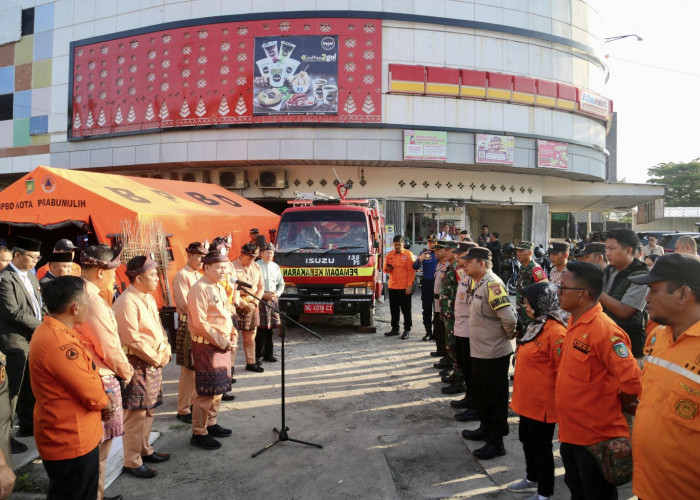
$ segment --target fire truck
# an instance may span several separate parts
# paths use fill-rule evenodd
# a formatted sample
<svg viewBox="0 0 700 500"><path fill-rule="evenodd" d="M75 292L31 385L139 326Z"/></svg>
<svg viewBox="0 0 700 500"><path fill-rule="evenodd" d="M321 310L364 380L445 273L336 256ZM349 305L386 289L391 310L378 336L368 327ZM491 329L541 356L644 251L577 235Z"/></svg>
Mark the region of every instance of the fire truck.
<svg viewBox="0 0 700 500"><path fill-rule="evenodd" d="M275 261L280 265L285 282L285 291L279 299L280 309L296 320L301 314L354 315L359 314L361 326L374 326L375 303L382 294L384 233L384 216L376 199L346 199L347 189L342 183L337 186L339 198L333 198L317 193L309 196L299 193L303 198L289 201L290 206L281 215L275 241L277 249Z"/></svg>

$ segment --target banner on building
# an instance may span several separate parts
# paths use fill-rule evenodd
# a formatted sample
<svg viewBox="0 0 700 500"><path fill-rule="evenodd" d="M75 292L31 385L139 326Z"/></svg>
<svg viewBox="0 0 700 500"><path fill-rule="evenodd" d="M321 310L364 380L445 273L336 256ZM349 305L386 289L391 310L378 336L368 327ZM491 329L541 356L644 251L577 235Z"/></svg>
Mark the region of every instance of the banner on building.
<svg viewBox="0 0 700 500"><path fill-rule="evenodd" d="M476 154L475 163L485 163L507 165L513 165L515 149L514 144L514 137L510 136L505 136L482 134L476 134Z"/></svg>
<svg viewBox="0 0 700 500"><path fill-rule="evenodd" d="M404 130L404 160L434 160L443 161L447 160L447 132L442 132L411 130Z"/></svg>
<svg viewBox="0 0 700 500"><path fill-rule="evenodd" d="M568 169L569 162L568 157L568 145L564 143L553 141L538 140L537 143L538 148L537 161L537 167L549 168Z"/></svg>

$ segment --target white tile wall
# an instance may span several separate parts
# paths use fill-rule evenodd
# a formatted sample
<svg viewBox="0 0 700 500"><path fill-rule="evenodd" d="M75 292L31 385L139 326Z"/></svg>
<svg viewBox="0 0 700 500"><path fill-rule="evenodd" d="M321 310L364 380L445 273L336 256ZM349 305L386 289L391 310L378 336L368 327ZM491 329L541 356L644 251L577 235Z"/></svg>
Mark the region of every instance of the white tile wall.
<svg viewBox="0 0 700 500"><path fill-rule="evenodd" d="M163 18L164 22L176 21L184 19L188 19L192 17L192 4L188 2L183 2L164 6L164 16ZM227 5L239 5L238 1L234 2L226 2Z"/></svg>
<svg viewBox="0 0 700 500"><path fill-rule="evenodd" d="M197 142L188 142L187 159L189 161L217 161L217 143L214 141L197 141Z"/></svg>
<svg viewBox="0 0 700 500"><path fill-rule="evenodd" d="M531 120L531 116L533 112L533 108L529 106L515 105L504 105L504 124L506 130L516 133L529 133L530 129L529 125Z"/></svg>
<svg viewBox="0 0 700 500"><path fill-rule="evenodd" d="M53 57L56 57L69 54L69 49L70 43L73 39L73 27L71 26L61 28L53 30Z"/></svg>
<svg viewBox="0 0 700 500"><path fill-rule="evenodd" d="M252 160L259 159L280 159L280 140L252 140L248 142L248 159Z"/></svg>
<svg viewBox="0 0 700 500"><path fill-rule="evenodd" d="M160 163L162 161L160 151L160 144L152 144L146 145L136 146L136 163L139 164Z"/></svg>
<svg viewBox="0 0 700 500"><path fill-rule="evenodd" d="M459 33L449 32L445 34L445 62L447 66L452 66L469 69L475 67L475 54L474 45L476 37L472 35Z"/></svg>
<svg viewBox="0 0 700 500"><path fill-rule="evenodd" d="M529 44L509 40L503 40L503 68L508 71L506 72L523 75L529 75Z"/></svg>
<svg viewBox="0 0 700 500"><path fill-rule="evenodd" d="M160 24L164 22L164 7L160 6L138 11L138 18L139 22L138 27L143 27L155 25Z"/></svg>
<svg viewBox="0 0 700 500"><path fill-rule="evenodd" d="M113 149L98 149L90 151L90 167L107 167L113 165Z"/></svg>
<svg viewBox="0 0 700 500"><path fill-rule="evenodd" d="M50 160L49 165L56 168L70 168L70 154L66 152L62 153L50 153Z"/></svg>
<svg viewBox="0 0 700 500"><path fill-rule="evenodd" d="M137 11L139 8L139 0L120 0L117 2L117 14L122 14L124 13Z"/></svg>
<svg viewBox="0 0 700 500"><path fill-rule="evenodd" d="M539 32L552 34L552 23L550 18L533 14L529 14L529 29Z"/></svg>
<svg viewBox="0 0 700 500"><path fill-rule="evenodd" d="M552 113L552 134L554 137L570 139L573 135L573 114L564 112L554 111Z"/></svg>
<svg viewBox="0 0 700 500"><path fill-rule="evenodd" d="M403 144L402 140L382 140L381 143L380 160L387 161L399 161L403 159Z"/></svg>
<svg viewBox="0 0 700 500"><path fill-rule="evenodd" d="M67 84L69 79L69 55L54 57L52 61L52 85L58 85Z"/></svg>
<svg viewBox="0 0 700 500"><path fill-rule="evenodd" d="M330 10L340 10L345 11L349 10L350 6L350 0L325 0L317 4L315 8L319 9Z"/></svg>
<svg viewBox="0 0 700 500"><path fill-rule="evenodd" d="M571 22L571 1L564 1L556 0L552 2L552 6L551 17L559 21L570 24Z"/></svg>
<svg viewBox="0 0 700 500"><path fill-rule="evenodd" d="M117 166L124 165L131 165L135 164L136 157L135 154L135 146L123 147L113 148L113 165ZM163 161L179 161L186 156L186 144L181 144L183 150L178 157L180 160L166 159L168 155L168 148L164 147Z"/></svg>
<svg viewBox="0 0 700 500"><path fill-rule="evenodd" d="M224 141L217 141L217 160L244 160L248 158L248 145L247 141L240 140L236 141L232 140Z"/></svg>
<svg viewBox="0 0 700 500"><path fill-rule="evenodd" d="M70 26L74 23L73 16L74 0L59 0L54 5L54 29Z"/></svg>
<svg viewBox="0 0 700 500"><path fill-rule="evenodd" d="M44 88L34 89L32 93L31 112L31 116L36 116L49 115L51 112L51 87L46 87Z"/></svg>
<svg viewBox="0 0 700 500"><path fill-rule="evenodd" d="M208 17L217 16L221 15L221 4L220 0L195 0L192 4L192 9L193 17L196 18Z"/></svg>
<svg viewBox="0 0 700 500"><path fill-rule="evenodd" d="M529 12L542 16L550 17L551 13L551 0L529 0L528 7ZM556 2L562 0L552 0Z"/></svg>
<svg viewBox="0 0 700 500"><path fill-rule="evenodd" d="M25 173L30 171L33 169L32 164L32 156L26 156L12 157L12 173Z"/></svg>
<svg viewBox="0 0 700 500"><path fill-rule="evenodd" d="M350 0L350 9L354 10L365 11L373 11L377 9L377 0Z"/></svg>
<svg viewBox="0 0 700 500"><path fill-rule="evenodd" d="M77 4L74 9L73 16L73 24L78 24L95 20L95 2L91 1L86 2L82 1Z"/></svg>
<svg viewBox="0 0 700 500"><path fill-rule="evenodd" d="M75 24L73 27L73 40L79 40L92 37L94 36L94 21L90 21L79 24Z"/></svg>
<svg viewBox="0 0 700 500"><path fill-rule="evenodd" d="M458 19L473 20L475 15L475 7L472 1L452 0L446 0L445 5L445 17ZM431 2L426 2L424 3L428 4Z"/></svg>
<svg viewBox="0 0 700 500"><path fill-rule="evenodd" d="M489 36L475 37L474 51L475 55L475 67L489 71L503 71L503 50L502 46L503 42L501 39L493 38Z"/></svg>
<svg viewBox="0 0 700 500"><path fill-rule="evenodd" d="M139 26L139 13L136 11L132 11L117 16L117 31L119 32L136 28Z"/></svg>
<svg viewBox="0 0 700 500"><path fill-rule="evenodd" d="M316 10L316 0L284 0L284 11L297 11Z"/></svg>
<svg viewBox="0 0 700 500"><path fill-rule="evenodd" d="M108 35L117 31L117 20L116 16L109 16L96 20L94 24L94 36Z"/></svg>
<svg viewBox="0 0 700 500"><path fill-rule="evenodd" d="M571 38L572 32L571 24L555 20L552 20L552 33L553 35L567 38Z"/></svg>
<svg viewBox="0 0 700 500"><path fill-rule="evenodd" d="M377 140L365 140L361 141L357 140L347 140L347 158L353 160L357 160L378 161L381 155L381 141Z"/></svg>
<svg viewBox="0 0 700 500"><path fill-rule="evenodd" d="M435 2L420 0L415 3L414 12L416 15L420 15L442 17L448 16L449 17L455 17L450 13L446 12L445 2Z"/></svg>
<svg viewBox="0 0 700 500"><path fill-rule="evenodd" d="M503 24L520 28L525 29L529 29L529 17L528 13L518 10L503 10Z"/></svg>
<svg viewBox="0 0 700 500"><path fill-rule="evenodd" d="M528 59L529 69L528 73L532 76L551 80L553 77L553 61L554 55L552 49L550 48L534 45L529 45L528 50Z"/></svg>
<svg viewBox="0 0 700 500"><path fill-rule="evenodd" d="M95 6L95 18L103 18L117 15L117 4L120 2L113 0L94 0Z"/></svg>
<svg viewBox="0 0 700 500"><path fill-rule="evenodd" d="M573 79L573 64L571 56L569 54L559 51L553 51L553 79L562 82L572 84L570 83L575 83Z"/></svg>
<svg viewBox="0 0 700 500"><path fill-rule="evenodd" d="M4 121L0 121L0 148L7 148L13 146L13 120L6 120Z"/></svg>
<svg viewBox="0 0 700 500"><path fill-rule="evenodd" d="M503 7L506 9L513 9L523 11L528 11L528 0L503 0Z"/></svg>
<svg viewBox="0 0 700 500"><path fill-rule="evenodd" d="M319 160L326 160L345 159L347 156L347 140L334 140L318 139L314 141L314 153L313 158Z"/></svg>
<svg viewBox="0 0 700 500"><path fill-rule="evenodd" d="M70 169L82 168L86 168L90 167L90 150L84 151L74 151L70 152Z"/></svg>
<svg viewBox="0 0 700 500"><path fill-rule="evenodd" d="M534 119L532 124L531 122L531 129L538 135L551 136L553 132L552 125L553 120L552 115L554 111L542 108L533 108L534 112Z"/></svg>
<svg viewBox="0 0 700 500"><path fill-rule="evenodd" d="M502 130L506 130L506 126L504 118L504 104L500 103L490 103L489 107L488 120L488 128L494 130L498 131Z"/></svg>
<svg viewBox="0 0 700 500"><path fill-rule="evenodd" d="M503 22L503 11L501 8L489 6L479 4L475 4L475 12L474 19L477 21L489 23L500 24Z"/></svg>
<svg viewBox="0 0 700 500"><path fill-rule="evenodd" d="M383 59L399 63L414 63L414 34L412 29L407 28L385 27L383 30L383 36L382 45Z"/></svg>
<svg viewBox="0 0 700 500"><path fill-rule="evenodd" d="M418 29L414 31L414 46L415 64L430 64L440 66L445 65L445 33L441 31L434 31Z"/></svg>
<svg viewBox="0 0 700 500"><path fill-rule="evenodd" d="M475 104L479 101L461 100L457 100L458 118L458 122L457 127L473 129L476 128L477 123L476 114L476 108Z"/></svg>
<svg viewBox="0 0 700 500"><path fill-rule="evenodd" d="M376 8L376 2L374 10L380 10L386 12L403 12L409 14L415 13L415 0L382 0L381 10ZM418 0L419 2L426 0Z"/></svg>
<svg viewBox="0 0 700 500"><path fill-rule="evenodd" d="M415 100L413 117L410 123L414 123L423 125L441 127L445 127L445 110L448 102L452 103L452 100L438 97L426 97L424 98Z"/></svg>
<svg viewBox="0 0 700 500"><path fill-rule="evenodd" d="M295 139L282 139L280 142L280 155L283 160L300 159L307 159L313 157L314 147L314 141L310 139L302 139L299 138Z"/></svg>

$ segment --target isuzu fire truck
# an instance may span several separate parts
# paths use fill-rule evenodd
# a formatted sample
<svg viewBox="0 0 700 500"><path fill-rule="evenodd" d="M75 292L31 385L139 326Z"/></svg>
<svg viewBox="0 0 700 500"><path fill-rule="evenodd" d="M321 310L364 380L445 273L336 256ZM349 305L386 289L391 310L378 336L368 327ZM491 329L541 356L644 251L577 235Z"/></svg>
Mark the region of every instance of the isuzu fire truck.
<svg viewBox="0 0 700 500"><path fill-rule="evenodd" d="M285 291L279 299L280 309L296 320L300 314L354 315L359 314L361 326L374 326L375 303L382 293L383 269L383 252L385 235L384 216L376 199L345 199L348 190L341 183L337 187L340 198L319 197L313 196L288 202L291 206L282 213L276 235L276 248L275 261L280 265L285 282Z"/></svg>

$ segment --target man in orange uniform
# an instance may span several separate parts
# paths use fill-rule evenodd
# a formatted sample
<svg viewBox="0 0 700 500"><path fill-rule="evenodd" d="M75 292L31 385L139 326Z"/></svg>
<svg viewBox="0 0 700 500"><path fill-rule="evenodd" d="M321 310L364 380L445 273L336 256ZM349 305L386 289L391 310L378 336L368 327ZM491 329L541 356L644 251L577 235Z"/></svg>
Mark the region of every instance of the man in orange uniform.
<svg viewBox="0 0 700 500"><path fill-rule="evenodd" d="M658 257L648 275L629 278L635 283L648 284L647 306L651 319L666 326L658 327L647 340L641 392L633 433L633 491L641 499L667 498L671 499L700 498L700 473L698 467L700 463L700 416L698 412L700 399L700 261L693 256L675 253Z"/></svg>
<svg viewBox="0 0 700 500"><path fill-rule="evenodd" d="M89 310L89 301L84 281L77 276L58 277L44 289L44 297L49 313L33 334L29 356L29 370L31 374L31 386L36 398L34 414L34 428L37 447L49 478L48 498L97 498L99 467L99 443L103 433L101 419L108 420L113 414L113 407L104 388L95 364L84 347L74 327L84 322Z"/></svg>
<svg viewBox="0 0 700 500"><path fill-rule="evenodd" d="M195 393L195 386L194 367L191 357L190 346L191 342L187 324L188 319L187 312L187 295L190 289L201 277L202 257L208 253L201 242L193 242L186 247L187 263L174 277L172 287L173 295L177 309L179 322L176 337L176 364L181 366L178 388L177 419L185 423L192 424L190 409Z"/></svg>
<svg viewBox="0 0 700 500"><path fill-rule="evenodd" d="M188 326L192 339L192 357L194 362L196 395L193 405L191 444L209 450L220 449L221 443L214 437L228 437L233 432L215 423L223 394L231 388L230 370L230 352L233 348L232 335L234 331L231 310L226 291L220 282L225 279L230 266L227 256L215 251L207 254L202 260L204 267L204 276L192 286L187 296L188 316Z"/></svg>
<svg viewBox="0 0 700 500"><path fill-rule="evenodd" d="M539 282L523 288L527 313L533 319L522 338L518 340L517 360L515 369L511 407L520 417L519 428L519 438L522 443L526 461L526 477L519 481L508 485L507 490L515 492L536 492L540 498L548 498L553 494L555 473L552 446L553 435L557 419L554 401L554 391L556 376L566 331L568 316L559 306L558 287L548 282Z"/></svg>
<svg viewBox="0 0 700 500"><path fill-rule="evenodd" d="M263 368L257 364L257 360L255 352L255 343L256 329L260 322L259 313L259 302L264 293L264 282L261 270L255 260L259 253L257 246L251 242L242 246L239 258L233 261L230 265L234 273L235 278L252 286L252 288L237 287L240 297L240 301L236 307L237 325L238 329L242 331L244 352L246 361L245 370L256 372L264 372Z"/></svg>
<svg viewBox="0 0 700 500"><path fill-rule="evenodd" d="M157 306L152 293L157 289L159 280L156 262L149 256L136 256L127 263L126 272L131 284L114 302L113 309L116 317L121 344L134 371L132 379L122 392L124 413L123 460L123 471L128 472L137 477L152 478L158 473L144 465L143 462L160 463L170 459L170 454L155 452L149 441L154 415L154 408L162 404L162 367L168 363L171 357L171 349L161 323Z"/></svg>
<svg viewBox="0 0 700 500"><path fill-rule="evenodd" d="M630 353L631 344L628 335L605 314L599 301L603 285L603 271L593 264L579 261L568 262L560 287L560 307L571 314L565 339L555 387L555 401L559 424L560 451L565 468L565 482L574 498L601 499L618 499L616 486L606 481L595 458L585 446L620 437L629 437L629 427L621 410L634 414L634 402L640 390L640 371L634 358Z"/></svg>
<svg viewBox="0 0 700 500"><path fill-rule="evenodd" d="M74 276L81 276L81 266L72 261L75 256L75 252L78 248L68 239L62 239L57 241L53 249L53 253L70 253L70 262L72 262L70 274ZM48 263L37 269L36 274L37 279L40 280L46 275L49 270L49 263Z"/></svg>
<svg viewBox="0 0 700 500"><path fill-rule="evenodd" d="M98 500L103 498L104 492L106 461L110 451L113 438L124 435L123 415L120 380L128 385L133 375L133 370L121 346L116 319L112 310L103 295L105 291L112 292L114 285L116 269L121 263L121 249L114 250L105 245L94 245L81 252L82 276L85 280L89 303L87 321L75 327L97 367L105 389L113 391L115 411L113 418L103 423L103 434L99 449L100 461L100 469L98 491Z"/></svg>
<svg viewBox="0 0 700 500"><path fill-rule="evenodd" d="M410 251L404 248L405 238L397 234L393 239L394 250L386 255L383 272L390 274L388 284L391 319L391 330L384 335L391 336L399 335L400 314L403 314L404 328L400 339L408 339L412 327L411 306L411 296L416 272L413 268L414 256Z"/></svg>

